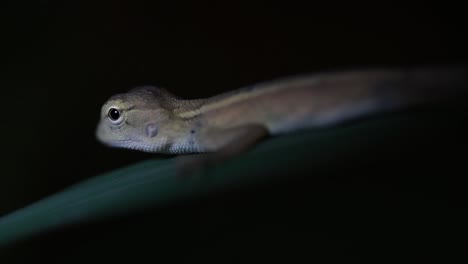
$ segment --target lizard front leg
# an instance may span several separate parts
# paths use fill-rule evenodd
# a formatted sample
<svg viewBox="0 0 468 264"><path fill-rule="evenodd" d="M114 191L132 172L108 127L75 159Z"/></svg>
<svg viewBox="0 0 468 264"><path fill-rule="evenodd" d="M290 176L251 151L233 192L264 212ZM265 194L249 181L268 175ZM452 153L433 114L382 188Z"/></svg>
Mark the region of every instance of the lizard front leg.
<svg viewBox="0 0 468 264"><path fill-rule="evenodd" d="M181 175L205 168L212 165L220 163L236 156L248 150L254 145L269 135L268 129L261 125L253 124L227 129L213 129L205 132L198 136L200 145L208 149L208 153L189 155L177 157L176 163L177 169Z"/></svg>

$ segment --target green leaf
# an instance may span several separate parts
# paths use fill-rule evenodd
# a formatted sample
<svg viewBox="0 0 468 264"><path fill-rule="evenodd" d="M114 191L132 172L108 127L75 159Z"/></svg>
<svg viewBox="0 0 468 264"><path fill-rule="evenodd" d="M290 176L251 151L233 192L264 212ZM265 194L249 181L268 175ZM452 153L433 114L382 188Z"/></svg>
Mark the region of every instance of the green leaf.
<svg viewBox="0 0 468 264"><path fill-rule="evenodd" d="M357 153L366 153L372 156L372 148L384 142L391 143L402 131L420 133L426 129L434 129L434 120L438 120L441 127L450 124L451 119L442 113L435 116L433 112L414 112L410 113L388 115L331 128L298 132L289 135L267 139L252 150L231 160L186 177L177 177L175 173L175 164L173 159L159 160L148 160L101 175L98 175L12 213L0 219L0 247L61 227L73 224L131 214L147 208L156 208L187 199L209 194L281 179L302 172L313 172L315 177L323 177L325 170L330 169L327 165L338 159L346 160Z"/></svg>

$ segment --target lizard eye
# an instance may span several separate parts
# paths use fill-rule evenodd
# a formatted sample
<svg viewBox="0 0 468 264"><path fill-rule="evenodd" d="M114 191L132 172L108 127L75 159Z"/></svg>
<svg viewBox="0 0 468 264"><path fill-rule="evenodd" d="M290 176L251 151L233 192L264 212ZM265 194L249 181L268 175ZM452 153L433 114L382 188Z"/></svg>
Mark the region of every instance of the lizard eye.
<svg viewBox="0 0 468 264"><path fill-rule="evenodd" d="M114 108L110 108L108 112L108 116L111 120L112 121L116 121L121 117L121 113L118 109Z"/></svg>

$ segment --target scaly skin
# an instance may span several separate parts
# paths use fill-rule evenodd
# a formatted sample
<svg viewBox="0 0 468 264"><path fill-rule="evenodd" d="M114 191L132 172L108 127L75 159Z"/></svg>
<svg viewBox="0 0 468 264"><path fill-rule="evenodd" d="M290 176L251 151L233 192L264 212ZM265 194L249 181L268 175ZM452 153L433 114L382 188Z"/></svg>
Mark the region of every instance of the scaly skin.
<svg viewBox="0 0 468 264"><path fill-rule="evenodd" d="M149 86L135 88L126 93L114 95L101 108L101 118L96 131L97 140L109 146L158 153L175 153L179 154L217 152L217 155L201 156L195 163L206 162L210 160L224 159L243 152L265 137L279 135L299 130L323 127L381 112L396 110L415 105L434 102L457 95L458 91L466 86L468 76L466 68L448 68L385 69L331 72L291 77L260 83L234 91L204 99L184 100L169 93L166 89ZM113 120L109 113L113 108L116 113Z"/></svg>

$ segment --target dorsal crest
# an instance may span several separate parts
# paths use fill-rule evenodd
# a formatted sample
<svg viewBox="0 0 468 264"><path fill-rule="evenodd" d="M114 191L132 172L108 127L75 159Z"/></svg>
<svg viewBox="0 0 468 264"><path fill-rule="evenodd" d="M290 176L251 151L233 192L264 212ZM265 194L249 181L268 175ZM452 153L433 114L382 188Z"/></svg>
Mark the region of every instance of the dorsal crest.
<svg viewBox="0 0 468 264"><path fill-rule="evenodd" d="M165 100L174 99L178 99L176 98L178 97L171 93L166 89L165 88L148 85L144 85L146 86L139 86L135 87L128 92L130 93L146 97L154 97L158 99L160 98Z"/></svg>

